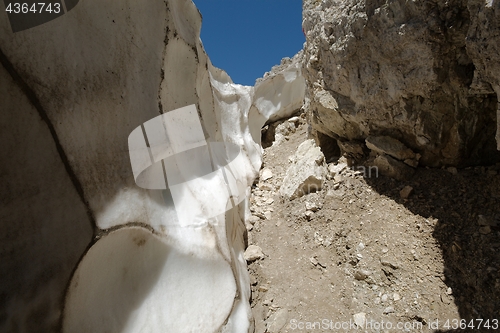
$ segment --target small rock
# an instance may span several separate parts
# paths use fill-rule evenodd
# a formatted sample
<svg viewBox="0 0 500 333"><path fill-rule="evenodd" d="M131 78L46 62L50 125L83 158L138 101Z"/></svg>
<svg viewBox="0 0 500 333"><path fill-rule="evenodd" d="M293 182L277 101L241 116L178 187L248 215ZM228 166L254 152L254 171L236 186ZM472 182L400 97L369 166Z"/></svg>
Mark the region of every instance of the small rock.
<svg viewBox="0 0 500 333"><path fill-rule="evenodd" d="M279 309L274 315L268 322L267 327L267 332L270 333L279 333L286 324L288 320L288 311L285 309Z"/></svg>
<svg viewBox="0 0 500 333"><path fill-rule="evenodd" d="M395 301L399 301L401 298L399 294L398 293L394 293L393 296L393 300Z"/></svg>
<svg viewBox="0 0 500 333"><path fill-rule="evenodd" d="M498 174L498 173L497 171L492 169L488 169L487 174L490 176L494 176Z"/></svg>
<svg viewBox="0 0 500 333"><path fill-rule="evenodd" d="M386 266L394 269L398 269L399 266L391 260L388 258L380 258L380 261L383 266Z"/></svg>
<svg viewBox="0 0 500 333"><path fill-rule="evenodd" d="M252 262L258 259L264 258L264 254L262 250L259 246L255 245L251 245L245 250L244 255L244 257L247 262Z"/></svg>
<svg viewBox="0 0 500 333"><path fill-rule="evenodd" d="M356 280L364 280L369 276L373 273L372 272L362 269L360 269L355 271L354 276Z"/></svg>
<svg viewBox="0 0 500 333"><path fill-rule="evenodd" d="M314 212L320 209L319 205L314 202L312 202L306 201L305 204L306 210L309 210Z"/></svg>
<svg viewBox="0 0 500 333"><path fill-rule="evenodd" d="M271 212L270 211L266 211L264 214L265 219L270 220L272 216Z"/></svg>
<svg viewBox="0 0 500 333"><path fill-rule="evenodd" d="M362 312L358 313L353 315L354 321L358 328L362 328L362 330L365 326L366 320L366 313Z"/></svg>
<svg viewBox="0 0 500 333"><path fill-rule="evenodd" d="M260 218L254 215L252 215L248 218L248 222L253 225L254 224L259 221L260 221Z"/></svg>
<svg viewBox="0 0 500 333"><path fill-rule="evenodd" d="M418 160L412 159L406 159L405 158L404 163L412 167L416 168L418 166L419 162Z"/></svg>
<svg viewBox="0 0 500 333"><path fill-rule="evenodd" d="M413 187L409 186L405 186L400 192L400 197L404 199L407 199L409 197L413 190Z"/></svg>
<svg viewBox="0 0 500 333"><path fill-rule="evenodd" d="M258 185L259 189L266 191L272 191L274 190L272 186L273 185L271 185L267 183L259 183Z"/></svg>
<svg viewBox="0 0 500 333"><path fill-rule="evenodd" d="M260 286L259 286L258 290L262 292L266 292L270 289L266 286L262 285Z"/></svg>
<svg viewBox="0 0 500 333"><path fill-rule="evenodd" d="M263 301L263 304L267 306L268 306L273 302L273 298L269 298L271 299L267 299Z"/></svg>
<svg viewBox="0 0 500 333"><path fill-rule="evenodd" d="M261 173L260 179L263 181L264 181L273 177L273 175L272 171L268 168L264 168Z"/></svg>
<svg viewBox="0 0 500 333"><path fill-rule="evenodd" d="M399 160L405 160L410 159L410 160L415 158L415 153L398 140L388 136L368 136L365 141L367 147L372 150L380 154L386 154L391 156Z"/></svg>
<svg viewBox="0 0 500 333"><path fill-rule="evenodd" d="M482 235L490 234L491 232L491 227L489 226L484 226L479 228L479 233L484 234Z"/></svg>
<svg viewBox="0 0 500 333"><path fill-rule="evenodd" d="M258 281L256 277L252 275L251 276L250 281L251 279L251 285L254 286L258 284Z"/></svg>
<svg viewBox="0 0 500 333"><path fill-rule="evenodd" d="M307 220L311 220L313 218L314 214L315 213L309 210L307 210L304 215L305 216Z"/></svg>
<svg viewBox="0 0 500 333"><path fill-rule="evenodd" d="M300 119L299 117L295 116L290 118L289 117L288 121L294 123L298 122Z"/></svg>
<svg viewBox="0 0 500 333"><path fill-rule="evenodd" d="M441 293L440 297L442 302L446 304L450 304L451 302L451 300L447 297L449 296L443 295Z"/></svg>
<svg viewBox="0 0 500 333"><path fill-rule="evenodd" d="M373 160L373 164L377 167L380 174L388 176L398 180L403 180L409 177L414 174L415 170L406 164L395 159L387 155L379 155Z"/></svg>
<svg viewBox="0 0 500 333"><path fill-rule="evenodd" d="M497 222L492 218L488 216L480 215L478 215L478 224L481 226L497 226Z"/></svg>
<svg viewBox="0 0 500 333"><path fill-rule="evenodd" d="M348 164L340 162L342 163L335 164L331 163L328 167L328 171L332 176L340 174L341 172L347 168L347 165Z"/></svg>
<svg viewBox="0 0 500 333"><path fill-rule="evenodd" d="M395 311L394 307L390 306L388 307L386 307L383 311L384 314L388 314L396 312Z"/></svg>
<svg viewBox="0 0 500 333"><path fill-rule="evenodd" d="M456 175L458 172L457 168L453 167L448 167L446 170L450 173L454 175Z"/></svg>
<svg viewBox="0 0 500 333"><path fill-rule="evenodd" d="M388 298L388 295L387 294L383 294L381 297L381 301L382 303L387 302Z"/></svg>
<svg viewBox="0 0 500 333"><path fill-rule="evenodd" d="M245 224L247 231L251 231L253 229L253 225L250 223L245 223Z"/></svg>
<svg viewBox="0 0 500 333"><path fill-rule="evenodd" d="M343 177L340 175L335 175L333 179L334 183L338 184L339 183L343 181L344 177Z"/></svg>
<svg viewBox="0 0 500 333"><path fill-rule="evenodd" d="M311 257L310 259L309 257L310 262L315 266L316 266L320 263L318 261L315 257Z"/></svg>
<svg viewBox="0 0 500 333"><path fill-rule="evenodd" d="M357 250L360 251L364 250L365 248L365 247L364 243L360 242L357 246Z"/></svg>
<svg viewBox="0 0 500 333"><path fill-rule="evenodd" d="M453 292L451 287L448 287L446 291L447 296L448 295L452 295Z"/></svg>

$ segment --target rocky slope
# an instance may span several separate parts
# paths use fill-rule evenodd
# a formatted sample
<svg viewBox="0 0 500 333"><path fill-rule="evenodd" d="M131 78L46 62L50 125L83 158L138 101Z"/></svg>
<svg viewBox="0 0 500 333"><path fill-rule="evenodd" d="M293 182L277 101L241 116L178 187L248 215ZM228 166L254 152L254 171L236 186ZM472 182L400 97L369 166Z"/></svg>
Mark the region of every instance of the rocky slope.
<svg viewBox="0 0 500 333"><path fill-rule="evenodd" d="M303 146L311 147L311 141L307 139L307 126L304 115L284 121L276 130L276 140L265 150L260 178L252 189L251 206L252 215L247 224L251 256L248 256L252 287L252 308L255 319L256 333L315 332L491 332L497 330L500 302L500 211L500 163L492 166L445 170L419 167L412 178L399 181L379 174L376 168L368 169L349 167L344 157L326 163L321 153L312 147L309 152L311 164L296 168L304 155ZM296 179L294 187L300 187L303 174L316 175L316 168L326 169L321 185L291 200L283 196L283 188L290 186L289 179ZM457 329L462 321L464 329Z"/></svg>
<svg viewBox="0 0 500 333"><path fill-rule="evenodd" d="M498 107L498 50L499 40L498 19L500 3L491 1L363 1L305 0L303 6L303 25L306 36L304 74L308 82L307 95L310 101L309 118L314 129L340 141L359 145L364 149L367 136L388 136L399 141L420 155L419 164L425 166L462 165L495 162L499 156L495 146L496 114Z"/></svg>

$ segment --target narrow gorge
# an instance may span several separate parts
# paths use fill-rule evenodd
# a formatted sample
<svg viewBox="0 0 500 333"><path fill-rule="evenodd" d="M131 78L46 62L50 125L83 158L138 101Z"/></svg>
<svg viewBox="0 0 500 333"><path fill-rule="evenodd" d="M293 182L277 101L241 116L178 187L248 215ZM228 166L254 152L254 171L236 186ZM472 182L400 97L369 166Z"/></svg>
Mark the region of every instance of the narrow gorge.
<svg viewBox="0 0 500 333"><path fill-rule="evenodd" d="M331 331L404 332L452 332L456 328L445 320L489 320L489 328L474 326L470 331L492 332L500 316L500 103L500 3L496 0L345 0L304 0L302 28L307 40L302 51L272 68L252 86L236 85L225 71L213 66L200 39L202 15L191 0L170 0L149 2L85 0L53 21L14 33L5 14L0 21L1 223L0 332L123 333L152 332L254 332L261 333ZM366 325L383 321L413 325L399 329ZM351 329L336 328L335 324L349 321Z"/></svg>

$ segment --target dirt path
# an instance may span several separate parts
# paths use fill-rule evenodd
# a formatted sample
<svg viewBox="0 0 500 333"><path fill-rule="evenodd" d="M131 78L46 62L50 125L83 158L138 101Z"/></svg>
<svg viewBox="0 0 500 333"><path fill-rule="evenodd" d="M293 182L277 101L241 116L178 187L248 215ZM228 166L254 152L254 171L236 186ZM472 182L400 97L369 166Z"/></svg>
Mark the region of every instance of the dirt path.
<svg viewBox="0 0 500 333"><path fill-rule="evenodd" d="M454 171L419 168L410 181L402 182L374 174L364 175L347 167L333 179L327 181L321 191L289 201L281 198L278 191L289 165L289 158L306 138L306 126L302 117L297 130L265 150L263 167L272 171L272 177L259 183L252 191L253 225L249 224L249 243L261 247L265 257L249 263L252 285L252 303L256 332L451 332L462 323L471 324L470 319L485 319L478 330L479 320L473 321L474 329L470 326L456 332L495 332L500 320L500 234L498 224L500 209L500 166L472 168ZM400 192L406 185L414 188L407 199L402 198ZM362 330L354 324L365 325Z"/></svg>

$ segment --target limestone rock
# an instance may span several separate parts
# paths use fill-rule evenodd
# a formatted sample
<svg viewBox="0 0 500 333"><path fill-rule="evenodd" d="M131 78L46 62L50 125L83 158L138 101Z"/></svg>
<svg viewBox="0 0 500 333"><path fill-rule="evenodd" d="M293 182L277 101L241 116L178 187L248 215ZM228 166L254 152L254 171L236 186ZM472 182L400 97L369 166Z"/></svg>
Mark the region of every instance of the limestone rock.
<svg viewBox="0 0 500 333"><path fill-rule="evenodd" d="M321 190L324 181L326 177L326 168L323 155L319 147L316 146L313 139L309 139L302 143L298 148L294 158L294 162L287 171L281 187L280 188L280 194L286 198L292 200L305 194Z"/></svg>
<svg viewBox="0 0 500 333"><path fill-rule="evenodd" d="M340 162L336 164L330 163L328 166L328 171L329 173L332 177L339 174L348 167L346 163L344 162L342 162L338 161Z"/></svg>
<svg viewBox="0 0 500 333"><path fill-rule="evenodd" d="M273 175L272 171L268 168L265 168L261 171L260 180L264 181L269 179L273 177Z"/></svg>
<svg viewBox="0 0 500 333"><path fill-rule="evenodd" d="M244 256L245 260L249 262L252 262L256 260L260 259L264 257L264 254L262 250L259 246L255 245L250 245L245 251Z"/></svg>
<svg viewBox="0 0 500 333"><path fill-rule="evenodd" d="M399 180L403 180L413 175L414 169L399 161L387 155L379 155L373 160L373 164L377 167L380 174L385 175Z"/></svg>
<svg viewBox="0 0 500 333"><path fill-rule="evenodd" d="M286 324L288 320L288 310L284 309L279 309L270 319L267 326L267 332L270 333L279 333Z"/></svg>
<svg viewBox="0 0 500 333"><path fill-rule="evenodd" d="M407 159L415 159L415 153L398 140L387 136L370 136L365 139L366 145L371 150L381 154L386 154L391 156L399 160L403 161Z"/></svg>
<svg viewBox="0 0 500 333"><path fill-rule="evenodd" d="M409 197L413 190L413 187L409 186L405 186L400 192L400 197L404 199L407 199Z"/></svg>
<svg viewBox="0 0 500 333"><path fill-rule="evenodd" d="M353 315L353 318L355 323L357 327L362 329L365 327L366 319L366 313L360 312L362 313L357 313Z"/></svg>
<svg viewBox="0 0 500 333"><path fill-rule="evenodd" d="M399 139L405 146L422 155L420 164L426 166L458 165L491 162L500 158L495 142L497 96L500 91L499 78L499 4L495 1L468 0L368 1L305 0L303 4L303 26L307 41L304 53L304 76L308 85L306 90L307 112L312 128L341 142L363 141L370 136L388 136ZM475 94L470 88L476 80L482 88Z"/></svg>

